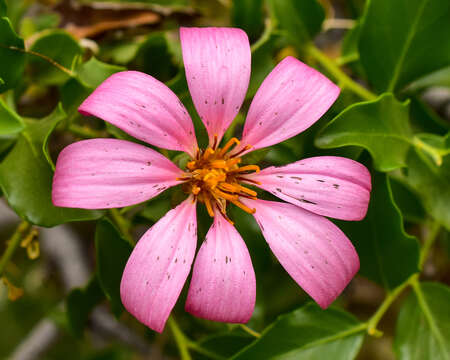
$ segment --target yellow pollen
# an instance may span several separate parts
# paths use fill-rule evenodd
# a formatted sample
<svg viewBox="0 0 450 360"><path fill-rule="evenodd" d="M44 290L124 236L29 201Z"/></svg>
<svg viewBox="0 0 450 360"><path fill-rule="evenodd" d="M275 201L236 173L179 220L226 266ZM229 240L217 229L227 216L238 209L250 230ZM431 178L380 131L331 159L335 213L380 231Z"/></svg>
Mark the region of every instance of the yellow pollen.
<svg viewBox="0 0 450 360"><path fill-rule="evenodd" d="M247 165L240 167L241 158L237 154L231 155L230 152L235 146L240 144L238 139L232 138L221 148L216 148L218 145L215 140L213 146L203 151L199 150L194 160L188 162L186 172L177 180L184 181L183 189L188 193L192 194L201 202L205 204L208 214L214 218L215 209L218 209L225 218L232 223L226 213L227 204L231 203L249 213L254 213L255 209L249 208L240 201L240 197L256 199L257 192L244 186L240 182L245 181L251 183L257 182L245 178L245 175L252 172L259 172L259 167L255 165ZM247 150L252 147L248 145L242 149Z"/></svg>

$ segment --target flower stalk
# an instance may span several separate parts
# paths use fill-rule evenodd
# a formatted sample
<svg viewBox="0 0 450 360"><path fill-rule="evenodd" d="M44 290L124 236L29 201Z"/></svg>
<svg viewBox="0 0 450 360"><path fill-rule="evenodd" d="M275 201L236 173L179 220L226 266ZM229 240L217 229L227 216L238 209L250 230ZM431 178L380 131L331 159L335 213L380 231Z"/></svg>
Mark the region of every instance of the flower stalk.
<svg viewBox="0 0 450 360"><path fill-rule="evenodd" d="M372 92L353 80L343 71L339 67L334 61L327 56L314 45L312 44L306 48L308 54L313 58L337 80L339 86L343 89L345 88L351 91L363 99L368 101L376 99L377 95Z"/></svg>

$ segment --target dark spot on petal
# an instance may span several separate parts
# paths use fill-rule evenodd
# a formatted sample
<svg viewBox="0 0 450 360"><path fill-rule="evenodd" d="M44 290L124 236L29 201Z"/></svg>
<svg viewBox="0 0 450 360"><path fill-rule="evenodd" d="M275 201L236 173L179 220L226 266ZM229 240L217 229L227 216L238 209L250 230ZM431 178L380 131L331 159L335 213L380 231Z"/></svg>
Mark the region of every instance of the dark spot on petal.
<svg viewBox="0 0 450 360"><path fill-rule="evenodd" d="M151 166L151 162L149 160L146 164L147 166Z"/></svg>
<svg viewBox="0 0 450 360"><path fill-rule="evenodd" d="M324 183L326 181L319 179L315 180L318 182Z"/></svg>
<svg viewBox="0 0 450 360"><path fill-rule="evenodd" d="M336 190L337 189L339 188L339 184L333 184L333 186Z"/></svg>
<svg viewBox="0 0 450 360"><path fill-rule="evenodd" d="M222 96L221 103L222 101L222 106L225 102L225 101L223 97Z"/></svg>
<svg viewBox="0 0 450 360"><path fill-rule="evenodd" d="M301 177L291 176L292 179L300 180L301 182L302 178Z"/></svg>
<svg viewBox="0 0 450 360"><path fill-rule="evenodd" d="M310 204L317 205L317 203L304 199L298 199L299 201Z"/></svg>

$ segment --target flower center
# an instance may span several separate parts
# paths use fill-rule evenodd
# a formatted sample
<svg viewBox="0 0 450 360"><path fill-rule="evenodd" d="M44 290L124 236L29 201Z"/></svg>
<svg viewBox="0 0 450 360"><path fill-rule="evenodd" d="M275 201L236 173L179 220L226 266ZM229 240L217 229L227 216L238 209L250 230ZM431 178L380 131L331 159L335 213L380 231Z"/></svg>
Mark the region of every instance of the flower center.
<svg viewBox="0 0 450 360"><path fill-rule="evenodd" d="M184 187L185 192L192 194L200 201L204 203L210 216L214 218L214 205L216 205L223 215L229 220L226 214L226 208L228 202L232 203L249 213L254 213L256 209L252 209L241 203L239 199L241 197L256 199L257 193L250 189L241 185L241 181L252 182L256 182L245 178L245 175L260 170L257 165L252 165L238 166L241 162L240 154L252 147L248 145L239 152L235 154L230 154L230 150L239 143L239 139L233 138L227 142L223 148L216 148L216 144L204 150L199 150L195 159L187 163L187 168L185 174L180 180L186 181Z"/></svg>

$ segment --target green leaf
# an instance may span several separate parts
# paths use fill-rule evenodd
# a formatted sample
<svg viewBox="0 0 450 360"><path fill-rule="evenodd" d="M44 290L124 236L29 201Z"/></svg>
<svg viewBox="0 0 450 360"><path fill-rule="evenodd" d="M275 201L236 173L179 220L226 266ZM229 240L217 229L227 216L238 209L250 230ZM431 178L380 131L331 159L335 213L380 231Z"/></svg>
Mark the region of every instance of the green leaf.
<svg viewBox="0 0 450 360"><path fill-rule="evenodd" d="M135 58L130 65L130 67L157 77L161 81L167 81L173 78L177 73L177 68L174 64L174 55L171 51L166 33L162 32L155 32L148 36L146 40L141 44Z"/></svg>
<svg viewBox="0 0 450 360"><path fill-rule="evenodd" d="M7 135L14 134L22 131L24 127L24 123L21 117L8 107L0 97L0 137Z"/></svg>
<svg viewBox="0 0 450 360"><path fill-rule="evenodd" d="M107 64L100 61L93 57L84 63L79 65L76 70L76 77L69 80L61 87L61 99L64 109L71 115L77 112L78 107L93 90L111 75L117 72L127 70L124 67Z"/></svg>
<svg viewBox="0 0 450 360"><path fill-rule="evenodd" d="M370 81L378 91L393 91L402 88L410 82L450 64L450 41L448 41L450 34L450 2L446 0L377 0L368 2L368 7L363 21L359 46L360 58Z"/></svg>
<svg viewBox="0 0 450 360"><path fill-rule="evenodd" d="M75 336L81 338L89 316L94 307L103 300L103 294L97 279L94 275L85 288L78 288L71 291L67 297L66 302L66 307L68 324L70 329Z"/></svg>
<svg viewBox="0 0 450 360"><path fill-rule="evenodd" d="M386 174L372 172L373 187L368 212L364 220L357 222L339 222L339 226L352 241L360 258L360 274L382 285L387 289L392 289L403 282L412 274L418 271L419 249L417 239L405 233L403 226L403 220L399 209L394 201L389 180Z"/></svg>
<svg viewBox="0 0 450 360"><path fill-rule="evenodd" d="M416 91L432 86L441 86L450 88L450 66L446 67L438 70L424 76L416 80L409 85L406 89L408 91Z"/></svg>
<svg viewBox="0 0 450 360"><path fill-rule="evenodd" d="M252 47L251 70L251 76L248 90L246 96L247 99L252 98L256 93L259 87L265 78L273 69L275 65L274 54L276 49L279 36L273 34L272 27L268 26L261 37Z"/></svg>
<svg viewBox="0 0 450 360"><path fill-rule="evenodd" d="M390 178L390 182L391 188L393 195L394 201L400 210L405 220L416 223L423 223L426 219L427 214L419 198L411 188L405 183L395 178Z"/></svg>
<svg viewBox="0 0 450 360"><path fill-rule="evenodd" d="M439 167L435 161L431 158L422 150L416 147L410 150L407 157L407 163L408 167L403 173L404 179L422 200L423 203L428 212L438 221L448 229L450 229L450 155L446 155L442 157L442 162ZM441 137L442 146L445 146L448 152L449 146L448 144L450 137L448 134L446 137ZM430 147L430 143L423 142ZM426 140L423 136L421 140Z"/></svg>
<svg viewBox="0 0 450 360"><path fill-rule="evenodd" d="M7 7L5 1L6 0L0 0L0 17L6 17L7 15Z"/></svg>
<svg viewBox="0 0 450 360"><path fill-rule="evenodd" d="M228 358L235 354L242 349L250 344L255 338L245 333L241 330L235 330L223 333L217 333L206 338L201 340L199 344L202 348L207 350L215 354L224 358ZM210 359L209 357L205 357L199 356L199 360L202 359Z"/></svg>
<svg viewBox="0 0 450 360"><path fill-rule="evenodd" d="M83 83L89 87L94 88L98 87L102 82L115 73L126 70L125 67L113 65L102 62L98 60L94 57L91 57L88 61L82 64L77 68L76 72L78 77Z"/></svg>
<svg viewBox="0 0 450 360"><path fill-rule="evenodd" d="M312 360L327 359L342 359L351 360L356 356L362 343L365 328L351 315L341 310L333 308L322 310L315 304L308 304L303 307L289 314L280 316L272 325L268 326L259 338L232 358L234 360L243 359L247 360L258 359L268 360L273 359L281 360L294 359L308 359Z"/></svg>
<svg viewBox="0 0 450 360"><path fill-rule="evenodd" d="M450 360L450 313L447 308L450 303L450 288L441 284L435 283L415 283L414 290L407 298L399 314L394 345L399 360Z"/></svg>
<svg viewBox="0 0 450 360"><path fill-rule="evenodd" d="M14 147L8 154L0 165L0 185L9 204L21 217L37 225L48 227L71 221L78 221L96 219L102 216L102 212L55 207L51 200L51 192L53 172L43 150L46 139L56 126L66 116L59 106L52 114L41 120L26 120L26 127L20 135Z"/></svg>
<svg viewBox="0 0 450 360"><path fill-rule="evenodd" d="M73 67L78 57L84 52L78 43L70 34L63 30L54 29L43 31L33 44L30 50L45 56L70 71ZM58 67L58 65L53 64L41 57L33 55L29 57L29 62L31 69L31 74L34 80L45 85L56 85L61 84L68 80L69 75Z"/></svg>
<svg viewBox="0 0 450 360"><path fill-rule="evenodd" d="M97 267L97 275L100 286L107 298L111 303L112 310L115 315L119 316L123 310L123 306L120 297L120 284L124 268L132 250L132 246L122 237L114 225L108 219L100 219L97 224L95 236L96 255Z"/></svg>
<svg viewBox="0 0 450 360"><path fill-rule="evenodd" d="M353 145L360 146L368 150L374 160L375 169L382 171L389 171L405 166L406 155L411 143L411 131L408 120L408 103L399 103L392 94L384 94L375 100L353 104L347 108L335 118L320 132L314 144L321 148L332 148Z"/></svg>
<svg viewBox="0 0 450 360"><path fill-rule="evenodd" d="M264 28L263 3L263 0L233 0L232 5L231 17L233 26L243 29L247 34L250 40L250 42L254 42L259 36L262 32Z"/></svg>
<svg viewBox="0 0 450 360"><path fill-rule="evenodd" d="M12 28L10 20L5 17L0 17L0 77L3 80L3 84L0 84L0 93L12 88L16 85L18 81L21 77L24 69L26 56L23 51L24 47L23 39L17 36Z"/></svg>
<svg viewBox="0 0 450 360"><path fill-rule="evenodd" d="M321 29L325 14L323 7L315 0L286 0L282 1L276 0L269 0L269 3L272 16L276 23L281 29L285 30L292 43L301 48L308 44Z"/></svg>

